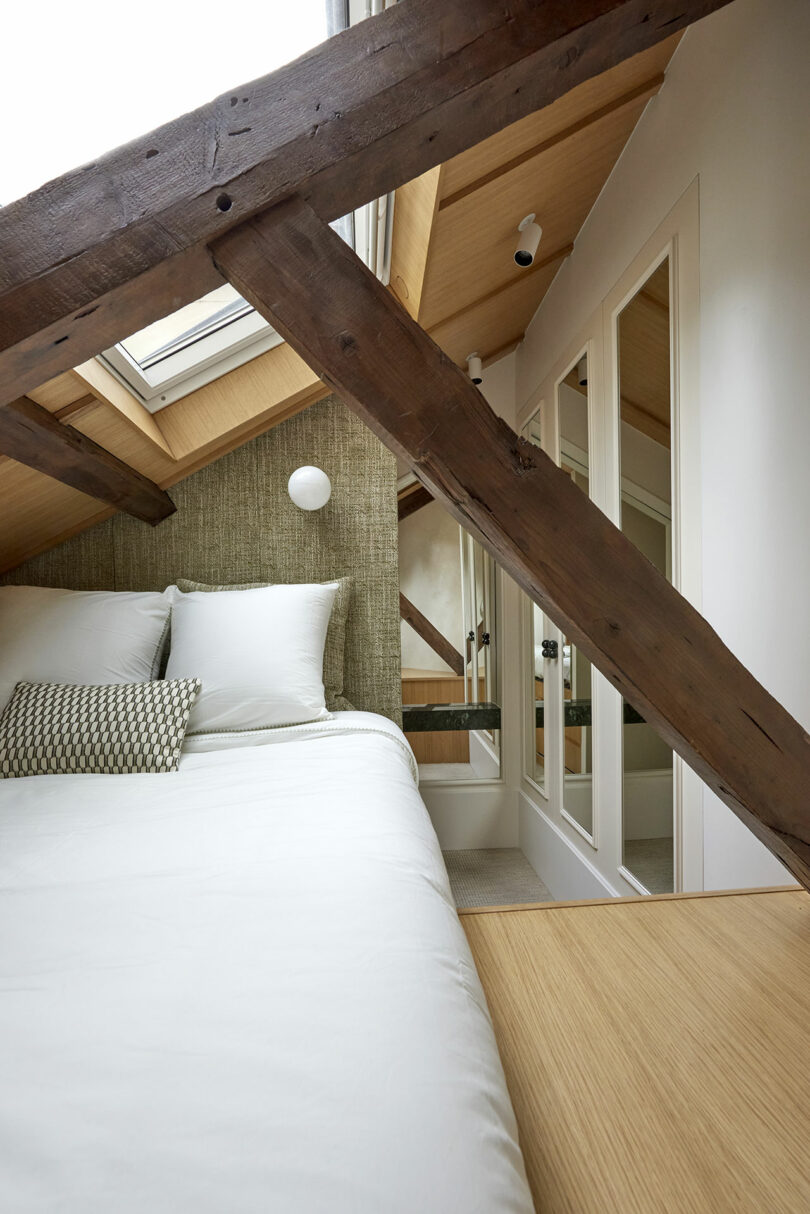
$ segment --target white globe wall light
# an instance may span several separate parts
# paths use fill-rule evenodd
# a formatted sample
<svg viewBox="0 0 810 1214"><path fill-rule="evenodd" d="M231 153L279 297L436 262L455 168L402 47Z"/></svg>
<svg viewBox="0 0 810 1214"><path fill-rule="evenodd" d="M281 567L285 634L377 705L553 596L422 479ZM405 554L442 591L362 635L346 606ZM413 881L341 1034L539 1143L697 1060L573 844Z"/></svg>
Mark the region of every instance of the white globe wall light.
<svg viewBox="0 0 810 1214"><path fill-rule="evenodd" d="M320 469L314 466L302 466L292 473L288 482L288 491L291 499L295 505L304 510L313 511L320 509L329 501L332 489L329 477Z"/></svg>

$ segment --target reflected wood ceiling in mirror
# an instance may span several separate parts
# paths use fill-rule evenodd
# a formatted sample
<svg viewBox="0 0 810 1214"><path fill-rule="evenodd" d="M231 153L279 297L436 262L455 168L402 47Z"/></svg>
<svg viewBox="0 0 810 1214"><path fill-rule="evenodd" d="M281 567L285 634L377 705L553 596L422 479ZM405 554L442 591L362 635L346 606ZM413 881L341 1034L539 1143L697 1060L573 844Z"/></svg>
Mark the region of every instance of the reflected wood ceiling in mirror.
<svg viewBox="0 0 810 1214"><path fill-rule="evenodd" d="M478 350L486 365L515 348L564 259L645 106L661 87L665 70L679 39L678 35L584 83L555 102L396 191L390 289L454 361L463 366L467 354ZM94 360L31 391L31 398L164 488L325 395L328 390L288 346L281 345L151 416L131 393ZM0 455L0 573L109 516L113 511L103 503ZM519 221L533 210L544 231L534 266L520 270L512 260Z"/></svg>
<svg viewBox="0 0 810 1214"><path fill-rule="evenodd" d="M622 311L618 321L619 367L622 420L666 447L670 447L671 402L670 387L669 262L667 258Z"/></svg>

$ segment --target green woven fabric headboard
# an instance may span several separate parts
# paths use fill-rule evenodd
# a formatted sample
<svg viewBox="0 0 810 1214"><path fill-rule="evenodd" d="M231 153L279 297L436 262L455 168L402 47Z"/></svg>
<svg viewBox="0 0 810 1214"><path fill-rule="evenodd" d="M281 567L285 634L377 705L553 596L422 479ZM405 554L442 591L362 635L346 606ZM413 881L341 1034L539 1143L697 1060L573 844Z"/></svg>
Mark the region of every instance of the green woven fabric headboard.
<svg viewBox="0 0 810 1214"><path fill-rule="evenodd" d="M401 721L396 479L396 461L374 435L334 395L314 405L172 487L171 491L178 513L154 528L119 514L3 575L2 582L60 586L77 589L162 590L178 577L214 583L261 581L318 581L349 575L355 584L347 631L345 693L355 706ZM303 512L291 503L286 488L290 473L303 464L315 464L325 470L334 484L331 501L319 512Z"/></svg>

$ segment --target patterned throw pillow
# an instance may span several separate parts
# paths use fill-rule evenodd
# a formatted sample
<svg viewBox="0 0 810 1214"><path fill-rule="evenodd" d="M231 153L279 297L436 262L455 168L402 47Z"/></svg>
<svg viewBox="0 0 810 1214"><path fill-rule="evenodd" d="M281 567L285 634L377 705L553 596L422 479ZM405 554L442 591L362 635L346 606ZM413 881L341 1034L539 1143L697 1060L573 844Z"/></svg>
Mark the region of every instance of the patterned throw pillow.
<svg viewBox="0 0 810 1214"><path fill-rule="evenodd" d="M0 778L73 773L110 774L176 772L190 712L202 685L196 678L92 686L18 682L11 698L0 716Z"/></svg>
<svg viewBox="0 0 810 1214"><path fill-rule="evenodd" d="M344 696L344 656L347 620L352 590L352 578L334 578L325 584L337 583L338 588L332 610L324 650L323 677L326 707L328 712L350 710L354 707ZM228 585L215 585L196 582L188 579L178 578L176 584L181 593L231 591L265 588L278 583L257 582Z"/></svg>

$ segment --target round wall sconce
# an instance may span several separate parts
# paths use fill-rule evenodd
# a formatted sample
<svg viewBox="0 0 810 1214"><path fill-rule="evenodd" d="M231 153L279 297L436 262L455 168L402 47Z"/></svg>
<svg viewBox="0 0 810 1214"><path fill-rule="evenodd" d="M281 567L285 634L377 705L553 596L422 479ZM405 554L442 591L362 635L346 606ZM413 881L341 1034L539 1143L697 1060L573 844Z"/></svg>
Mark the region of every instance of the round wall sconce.
<svg viewBox="0 0 810 1214"><path fill-rule="evenodd" d="M474 384L479 385L482 383L482 361L480 356L476 353L471 353L466 359L469 377Z"/></svg>
<svg viewBox="0 0 810 1214"><path fill-rule="evenodd" d="M542 234L542 229L535 221L535 213L530 213L520 223L518 227L518 239L514 257L515 263L522 268L528 268L533 264Z"/></svg>
<svg viewBox="0 0 810 1214"><path fill-rule="evenodd" d="M332 488L329 477L320 469L314 466L302 466L292 473L288 482L288 491L292 502L302 510L313 511L321 509L330 499Z"/></svg>

